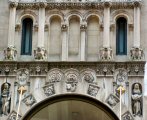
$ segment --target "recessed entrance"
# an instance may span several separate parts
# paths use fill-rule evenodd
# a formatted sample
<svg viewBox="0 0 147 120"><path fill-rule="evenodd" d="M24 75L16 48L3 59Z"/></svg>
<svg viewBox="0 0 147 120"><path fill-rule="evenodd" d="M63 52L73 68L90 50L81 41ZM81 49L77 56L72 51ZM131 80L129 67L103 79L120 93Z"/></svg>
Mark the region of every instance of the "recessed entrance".
<svg viewBox="0 0 147 120"><path fill-rule="evenodd" d="M81 95L62 95L58 96L47 99L35 106L24 116L23 120L119 120L117 116L114 114L112 110L105 105L99 101L93 98Z"/></svg>

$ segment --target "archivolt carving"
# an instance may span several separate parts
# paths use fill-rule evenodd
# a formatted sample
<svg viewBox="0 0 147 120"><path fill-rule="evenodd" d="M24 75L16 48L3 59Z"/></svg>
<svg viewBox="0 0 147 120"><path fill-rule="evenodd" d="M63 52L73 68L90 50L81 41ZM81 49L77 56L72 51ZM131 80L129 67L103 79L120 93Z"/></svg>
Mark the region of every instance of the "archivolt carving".
<svg viewBox="0 0 147 120"><path fill-rule="evenodd" d="M59 82L63 79L64 75L63 77L63 73L60 69L56 68L53 68L55 69L51 69L48 73L47 80L47 82L52 83Z"/></svg>
<svg viewBox="0 0 147 120"><path fill-rule="evenodd" d="M86 12L83 16L84 16L83 19L87 21L89 17L90 18L92 16L96 16L98 18L99 22L99 24L102 24L103 19L103 15L101 11L90 11Z"/></svg>
<svg viewBox="0 0 147 120"><path fill-rule="evenodd" d="M70 12L65 15L65 19L66 23L70 24L69 23L70 19L74 16L76 16L80 19L80 23L82 23L83 17L83 16L80 12L76 11L72 11Z"/></svg>
<svg viewBox="0 0 147 120"><path fill-rule="evenodd" d="M90 69L84 69L86 70L82 70L80 74L81 76L82 82L84 82L84 81L88 83L96 83L96 72L94 70Z"/></svg>
<svg viewBox="0 0 147 120"><path fill-rule="evenodd" d="M133 24L133 15L132 17L131 13L128 12L128 11L120 9L121 10L116 10L111 13L111 23L114 24L116 23L116 21L119 17L123 17L127 19L128 24Z"/></svg>
<svg viewBox="0 0 147 120"><path fill-rule="evenodd" d="M36 24L38 24L38 18L36 17L38 17L36 13L34 11L30 10L26 10L17 14L16 24L21 24L22 20L26 18L31 18L33 21L34 26Z"/></svg>
<svg viewBox="0 0 147 120"><path fill-rule="evenodd" d="M50 24L50 22L51 18L56 16L60 18L61 19L61 23L64 23L64 14L62 12L58 11L52 11L48 12L48 13L46 17L45 23Z"/></svg>

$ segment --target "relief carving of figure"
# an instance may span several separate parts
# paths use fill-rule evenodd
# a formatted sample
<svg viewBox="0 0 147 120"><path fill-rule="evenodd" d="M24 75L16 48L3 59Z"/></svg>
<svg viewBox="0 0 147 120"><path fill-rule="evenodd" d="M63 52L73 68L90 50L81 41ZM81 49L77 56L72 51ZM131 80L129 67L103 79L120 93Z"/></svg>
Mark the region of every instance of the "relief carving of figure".
<svg viewBox="0 0 147 120"><path fill-rule="evenodd" d="M10 87L11 86L10 83L5 82L2 86L1 89L1 96L2 108L1 106L2 110L2 115L8 115L10 112L10 106L11 100Z"/></svg>
<svg viewBox="0 0 147 120"><path fill-rule="evenodd" d="M4 51L5 60L15 60L17 52L15 47L14 46L11 46L7 47Z"/></svg>
<svg viewBox="0 0 147 120"><path fill-rule="evenodd" d="M94 85L90 84L92 85L89 85L88 92L87 92L89 95L97 97L96 96L100 88L98 86Z"/></svg>
<svg viewBox="0 0 147 120"><path fill-rule="evenodd" d="M36 50L34 50L34 54L35 60L46 60L47 58L47 50L46 52L45 48L39 47L38 46Z"/></svg>
<svg viewBox="0 0 147 120"><path fill-rule="evenodd" d="M111 107L114 107L119 101L119 99L115 96L112 94L110 94L110 95L106 101Z"/></svg>
<svg viewBox="0 0 147 120"><path fill-rule="evenodd" d="M70 74L67 76L66 87L67 91L70 92L75 92L75 91L77 87L77 81L78 83L77 76L74 74Z"/></svg>
<svg viewBox="0 0 147 120"><path fill-rule="evenodd" d="M55 94L54 84L48 84L50 85L46 85L42 88L44 89L44 93L46 96L50 96L54 94Z"/></svg>
<svg viewBox="0 0 147 120"><path fill-rule="evenodd" d="M141 116L142 114L142 94L141 85L139 83L135 83L133 86L132 91L132 111L134 116Z"/></svg>
<svg viewBox="0 0 147 120"><path fill-rule="evenodd" d="M111 48L102 48L100 51L100 59L105 61L106 60L112 60L113 57L112 50Z"/></svg>
<svg viewBox="0 0 147 120"><path fill-rule="evenodd" d="M85 81L89 83L93 83L94 81L94 76L93 78L92 74L85 74L84 79Z"/></svg>
<svg viewBox="0 0 147 120"><path fill-rule="evenodd" d="M142 49L137 47L133 47L130 51L132 61L133 60L141 60L143 57L143 50Z"/></svg>

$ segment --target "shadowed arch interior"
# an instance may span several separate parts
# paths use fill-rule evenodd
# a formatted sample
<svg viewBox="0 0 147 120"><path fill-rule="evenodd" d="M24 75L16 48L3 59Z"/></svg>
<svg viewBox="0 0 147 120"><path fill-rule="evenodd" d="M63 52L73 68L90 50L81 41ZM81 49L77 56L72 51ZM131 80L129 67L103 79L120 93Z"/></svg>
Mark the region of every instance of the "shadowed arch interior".
<svg viewBox="0 0 147 120"><path fill-rule="evenodd" d="M84 104L87 106L90 106L96 108L100 111L101 111L106 114L105 115L106 117L102 120L119 120L119 119L113 111L107 106L105 104L94 98L89 97L84 95L74 94L62 94L64 95L59 95L53 96L42 101L34 106L26 113L22 119L23 120L33 120L35 119L31 119L42 110L48 106L53 106L51 105L56 104L60 102L73 101L77 101L74 103L79 103L79 110L83 103ZM77 116L78 114L75 110L73 113L73 117ZM92 109L89 113L88 111L89 116L92 112ZM84 112L86 109L85 107ZM106 119L107 116L108 119ZM81 106L80 104L81 102ZM96 118L95 120L97 120Z"/></svg>

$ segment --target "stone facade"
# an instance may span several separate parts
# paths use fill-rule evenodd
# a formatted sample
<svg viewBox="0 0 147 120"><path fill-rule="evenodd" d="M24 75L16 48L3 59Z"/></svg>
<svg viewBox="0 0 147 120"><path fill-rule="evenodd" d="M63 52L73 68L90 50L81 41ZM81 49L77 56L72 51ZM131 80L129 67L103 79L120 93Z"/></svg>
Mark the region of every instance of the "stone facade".
<svg viewBox="0 0 147 120"><path fill-rule="evenodd" d="M123 1L116 0L104 1L106 0L98 1L68 1L30 0L0 0L0 42L4 44L0 44L0 87L1 85L0 93L1 97L0 106L0 119L5 120L11 120L16 119L16 114L19 100L18 87L23 86L27 89L22 98L20 111L18 117L20 119L35 105L47 98L55 95L64 94L80 94L92 97L97 99L111 108L118 117L119 115L119 104L120 100L117 90L119 86L123 86L126 90L122 97L122 120L147 120L146 107L146 96L144 96L146 85L144 82L144 74L145 60L147 55L146 36L147 29L145 20L147 17L146 13L147 9L147 1L143 0L121 0ZM116 20L121 17L124 17L127 21L127 55L116 55ZM32 39L32 55L22 55L21 52L22 26L22 22L25 18L29 18L33 20Z"/></svg>

